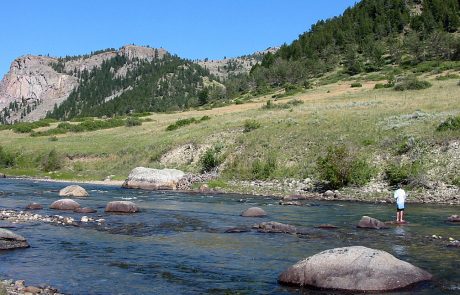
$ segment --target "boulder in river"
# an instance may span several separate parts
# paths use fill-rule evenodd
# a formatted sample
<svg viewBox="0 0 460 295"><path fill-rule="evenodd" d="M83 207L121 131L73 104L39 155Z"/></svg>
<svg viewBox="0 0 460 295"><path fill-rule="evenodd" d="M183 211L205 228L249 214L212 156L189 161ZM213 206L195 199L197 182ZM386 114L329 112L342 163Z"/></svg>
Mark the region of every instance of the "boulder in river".
<svg viewBox="0 0 460 295"><path fill-rule="evenodd" d="M80 208L80 204L75 201L71 199L61 199L54 202L50 205L50 209L61 210L75 210L78 208Z"/></svg>
<svg viewBox="0 0 460 295"><path fill-rule="evenodd" d="M244 217L262 217L267 216L267 213L262 208L256 207L252 207L248 209L247 209L241 213L241 216Z"/></svg>
<svg viewBox="0 0 460 295"><path fill-rule="evenodd" d="M450 215L452 216L448 217L448 221L451 222L460 222L460 216L458 215Z"/></svg>
<svg viewBox="0 0 460 295"><path fill-rule="evenodd" d="M329 289L359 292L371 291L376 292L389 291L408 287L416 283L423 281L431 280L432 276L431 274L411 264L396 258L392 255L384 251L372 249L360 246L337 248L324 251L300 261L283 272L279 277L278 281L282 284L305 286L324 289Z"/></svg>
<svg viewBox="0 0 460 295"><path fill-rule="evenodd" d="M139 210L138 206L134 203L129 201L113 201L108 203L105 209L105 212L125 213L134 213L139 211Z"/></svg>
<svg viewBox="0 0 460 295"><path fill-rule="evenodd" d="M39 210L43 209L43 206L40 204L34 202L29 204L28 204L26 208L26 210Z"/></svg>
<svg viewBox="0 0 460 295"><path fill-rule="evenodd" d="M367 216L363 216L359 222L357 226L359 228L378 229L383 229L388 228L386 224L374 218Z"/></svg>
<svg viewBox="0 0 460 295"><path fill-rule="evenodd" d="M6 178L6 175L2 173L0 173L0 178Z"/></svg>
<svg viewBox="0 0 460 295"><path fill-rule="evenodd" d="M29 245L24 237L21 236L13 232L6 229L0 228L0 250L6 250L18 248L24 248L29 247Z"/></svg>
<svg viewBox="0 0 460 295"><path fill-rule="evenodd" d="M154 169L141 167L137 167L131 171L128 177L125 181L122 187L127 188L141 189L150 190L175 190L181 178L185 175L182 171L174 169Z"/></svg>
<svg viewBox="0 0 460 295"><path fill-rule="evenodd" d="M297 233L297 228L294 226L277 222L264 222L253 226L253 228L257 229L258 232L269 233L288 233L293 234Z"/></svg>
<svg viewBox="0 0 460 295"><path fill-rule="evenodd" d="M86 207L82 208L78 208L74 209L74 212L77 213L81 213L85 214L92 213L96 213L97 211L97 210L92 208Z"/></svg>
<svg viewBox="0 0 460 295"><path fill-rule="evenodd" d="M71 185L64 188L59 191L59 196L64 197L85 197L89 196L88 192L82 187L78 185Z"/></svg>

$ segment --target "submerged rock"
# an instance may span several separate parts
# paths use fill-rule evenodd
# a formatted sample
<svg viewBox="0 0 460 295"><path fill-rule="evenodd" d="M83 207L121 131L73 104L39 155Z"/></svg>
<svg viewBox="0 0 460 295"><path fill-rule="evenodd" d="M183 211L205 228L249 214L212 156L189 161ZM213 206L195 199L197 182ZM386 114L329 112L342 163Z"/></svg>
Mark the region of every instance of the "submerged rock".
<svg viewBox="0 0 460 295"><path fill-rule="evenodd" d="M297 228L294 226L277 222L264 222L253 226L253 228L257 229L258 232L269 233L288 233L293 234L297 233Z"/></svg>
<svg viewBox="0 0 460 295"><path fill-rule="evenodd" d="M61 210L75 210L78 208L80 208L80 204L75 201L71 199L61 199L54 202L50 205L50 209Z"/></svg>
<svg viewBox="0 0 460 295"><path fill-rule="evenodd" d="M262 209L258 207L252 207L248 209L247 209L241 213L241 216L244 217L262 217L267 216L267 213Z"/></svg>
<svg viewBox="0 0 460 295"><path fill-rule="evenodd" d="M43 209L43 206L40 204L33 202L34 203L29 203L31 204L27 205L26 210L39 210Z"/></svg>
<svg viewBox="0 0 460 295"><path fill-rule="evenodd" d="M448 217L448 221L451 222L460 222L460 216L458 215L450 215L452 216Z"/></svg>
<svg viewBox="0 0 460 295"><path fill-rule="evenodd" d="M324 251L300 261L283 272L278 279L279 283L284 284L302 286L308 286L316 288L364 292L367 291L388 291L405 288L418 282L431 280L432 276L431 274L411 264L398 259L386 252L359 246L338 248Z"/></svg>
<svg viewBox="0 0 460 295"><path fill-rule="evenodd" d="M367 216L363 216L359 222L357 226L359 228L379 229L383 229L388 228L386 224L374 218Z"/></svg>
<svg viewBox="0 0 460 295"><path fill-rule="evenodd" d="M59 191L59 196L64 197L85 197L89 196L88 192L82 187L78 185L71 185L64 188Z"/></svg>
<svg viewBox="0 0 460 295"><path fill-rule="evenodd" d="M324 229L337 229L338 227L334 225L328 224L322 224L314 227L317 227L315 228Z"/></svg>
<svg viewBox="0 0 460 295"><path fill-rule="evenodd" d="M249 232L250 230L249 228L241 227L233 227L235 228L230 228L225 231L225 233L240 233Z"/></svg>
<svg viewBox="0 0 460 295"><path fill-rule="evenodd" d="M124 183L121 187L128 188L140 189L153 190L176 190L178 184L182 177L184 177L185 173L179 170L173 169L155 169L140 167L136 167L138 168L133 169Z"/></svg>
<svg viewBox="0 0 460 295"><path fill-rule="evenodd" d="M0 229L0 250L6 250L18 248L24 248L29 247L29 245L24 237L21 236L11 231L1 228Z"/></svg>
<svg viewBox="0 0 460 295"><path fill-rule="evenodd" d="M129 201L113 201L108 203L105 209L105 212L109 212L128 213L134 213L139 211L139 210L138 206L134 203Z"/></svg>
<svg viewBox="0 0 460 295"><path fill-rule="evenodd" d="M97 210L92 208L86 207L82 208L78 208L74 209L74 212L77 213L81 213L85 214L92 213L96 213L97 211Z"/></svg>

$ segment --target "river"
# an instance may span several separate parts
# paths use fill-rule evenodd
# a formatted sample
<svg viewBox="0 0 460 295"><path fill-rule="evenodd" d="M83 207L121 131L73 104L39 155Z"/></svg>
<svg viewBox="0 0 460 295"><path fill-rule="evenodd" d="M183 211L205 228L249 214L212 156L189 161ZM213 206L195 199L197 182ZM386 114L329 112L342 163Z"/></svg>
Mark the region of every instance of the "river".
<svg viewBox="0 0 460 295"><path fill-rule="evenodd" d="M407 204L406 217L410 224L378 231L357 229L355 225L364 214L385 221L394 219L395 209L393 204L372 204L353 202L334 202L310 201L304 206L280 206L275 198L224 194L209 195L131 190L105 186L83 184L91 196L77 200L82 206L96 208L99 213L86 215L106 219L104 226L84 225L80 227L35 223L18 224L12 230L28 239L31 248L0 252L0 277L25 280L29 285L49 284L65 293L74 294L313 294L332 294L327 292L286 287L277 284L277 276L289 266L306 257L331 248L358 245L384 250L433 274L435 280L417 286L414 290L394 292L388 294L458 294L460 290L460 249L447 247L442 243L426 238L432 234L460 239L460 226L444 222L448 216L459 213L460 207ZM70 216L79 220L83 214L49 210L48 206L59 197L57 191L68 184L61 183L0 179L0 209L22 209L32 201L44 205L45 209L36 212L40 214ZM310 229L308 235L270 234L253 231L242 233L224 233L230 227L248 227L264 221L276 221ZM113 200L131 200L141 208L141 212L129 215L104 214L105 203ZM243 218L238 215L251 206L259 206L269 213L267 218ZM321 230L313 227L327 223L339 226L337 230Z"/></svg>

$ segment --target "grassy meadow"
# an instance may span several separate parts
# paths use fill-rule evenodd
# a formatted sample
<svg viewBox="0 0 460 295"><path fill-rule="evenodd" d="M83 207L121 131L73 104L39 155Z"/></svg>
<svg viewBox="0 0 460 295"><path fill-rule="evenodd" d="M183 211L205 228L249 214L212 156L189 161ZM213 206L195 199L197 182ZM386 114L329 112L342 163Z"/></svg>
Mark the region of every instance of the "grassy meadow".
<svg viewBox="0 0 460 295"><path fill-rule="evenodd" d="M459 148L452 149L452 144L458 144L460 134L459 130L435 131L439 124L451 116L457 116L460 112L460 89L458 79L436 79L435 75L422 77L432 83L432 88L402 92L391 89L374 89L376 82L360 80L362 87L352 87L353 81L342 81L316 87L275 101L272 95L257 97L243 103L231 104L217 108L166 114L153 114L140 126L114 128L95 131L36 137L7 130L0 131L1 145L6 152L14 154L16 158L15 164L8 168L0 168L0 172L8 175L45 177L74 180L102 180L109 176L116 180L125 179L132 168L139 166L158 168L176 168L191 172L199 172L202 168L201 162L196 160L206 149L215 148L220 165L220 177L223 184L228 180L304 178L318 179L318 157L323 156L330 146L344 146L354 155L368 162L372 169L372 179L383 179L386 167L391 163L418 160L423 167L423 175L431 180L459 185ZM167 131L168 126L180 119L199 118L209 115L209 119ZM186 145L194 147L195 155L183 155L180 148ZM44 169L52 150L56 169ZM56 127L56 122L49 127L40 127L41 131ZM257 125L247 130L248 123Z"/></svg>

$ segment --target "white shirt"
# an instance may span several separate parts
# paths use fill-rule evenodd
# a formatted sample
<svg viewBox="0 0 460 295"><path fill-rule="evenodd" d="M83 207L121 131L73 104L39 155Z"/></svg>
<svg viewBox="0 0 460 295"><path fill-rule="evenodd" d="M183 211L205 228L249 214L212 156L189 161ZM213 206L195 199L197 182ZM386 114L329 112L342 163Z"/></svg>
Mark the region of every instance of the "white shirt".
<svg viewBox="0 0 460 295"><path fill-rule="evenodd" d="M407 195L406 194L404 190L400 188L394 192L394 198L396 198L396 200L398 207L403 208L404 208L404 203Z"/></svg>

